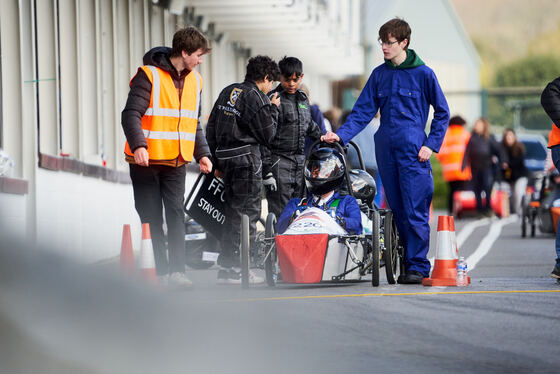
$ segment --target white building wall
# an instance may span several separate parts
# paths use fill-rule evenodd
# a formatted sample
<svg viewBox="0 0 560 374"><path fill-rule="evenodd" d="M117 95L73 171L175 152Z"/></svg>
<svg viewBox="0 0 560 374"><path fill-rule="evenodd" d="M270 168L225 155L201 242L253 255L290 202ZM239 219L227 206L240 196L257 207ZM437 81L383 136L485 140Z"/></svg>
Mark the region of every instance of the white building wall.
<svg viewBox="0 0 560 374"><path fill-rule="evenodd" d="M356 41L355 9L360 0L326 2L336 4L335 23L330 19L323 1L313 0L282 0L273 4L263 0L245 8L254 12L249 15L238 12L237 18L215 18L203 11L210 2L195 0L173 1L171 9L164 9L150 0L3 0L0 15L1 80L0 147L10 155L16 164L9 177L27 181L29 191L22 195L0 192L0 221L3 228L51 246L67 254L89 262L119 255L123 223L131 223L135 242L139 237L139 221L134 209L131 185L85 174L58 170L63 160L73 160L83 166L94 165L127 174L129 169L123 158L124 135L120 123L122 109L126 103L129 82L141 64L144 53L153 46L169 45L176 29L194 23L205 32L213 21L212 53L204 57L199 69L204 78L202 120L204 126L214 101L224 86L243 79L248 57L259 53L268 54L277 59L287 54L302 58L306 69L305 81L312 92L312 100L326 109L332 105L331 80L349 74L360 73L363 66L360 48ZM299 20L300 24L284 23L286 19L274 14L281 7ZM225 0L220 2L212 1L220 8L234 9L241 0ZM54 163L54 170L46 169L44 156ZM239 33L246 24L252 29L248 34ZM269 17L267 22L255 22L265 16ZM293 32L287 36L283 31L291 27ZM271 24L281 28L270 32ZM196 173L190 172L190 182Z"/></svg>
<svg viewBox="0 0 560 374"><path fill-rule="evenodd" d="M134 202L132 188L130 184L111 183L95 178L59 171L54 171L39 169L37 177L37 241L64 254L69 255L81 261L93 262L119 255L123 224L131 224L134 250L139 250L141 236L139 219L134 208Z"/></svg>
<svg viewBox="0 0 560 374"><path fill-rule="evenodd" d="M3 235L7 233L12 236L19 239L25 239L27 234L26 232L27 210L27 199L25 195L16 194L0 193L0 234Z"/></svg>

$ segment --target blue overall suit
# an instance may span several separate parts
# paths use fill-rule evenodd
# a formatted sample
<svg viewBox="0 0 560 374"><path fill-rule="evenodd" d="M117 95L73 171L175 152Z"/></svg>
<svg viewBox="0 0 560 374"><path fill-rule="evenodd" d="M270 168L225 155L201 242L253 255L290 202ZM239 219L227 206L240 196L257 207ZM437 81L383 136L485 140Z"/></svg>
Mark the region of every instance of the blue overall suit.
<svg viewBox="0 0 560 374"><path fill-rule="evenodd" d="M390 60L374 69L359 97L349 117L336 133L345 144L367 126L379 109L381 115L379 129L374 136L378 168L389 205L393 212L400 238L406 250L405 267L406 271L417 271L425 277L429 276L430 264L427 258L430 231L429 222L429 210L433 193L433 179L430 161L421 162L417 159L420 147L425 146L438 153L443 140L449 120L449 109L445 98L433 71L423 63L413 50L407 50L407 58L401 65L395 66ZM434 114L428 136L425 131L430 105L434 108Z"/></svg>

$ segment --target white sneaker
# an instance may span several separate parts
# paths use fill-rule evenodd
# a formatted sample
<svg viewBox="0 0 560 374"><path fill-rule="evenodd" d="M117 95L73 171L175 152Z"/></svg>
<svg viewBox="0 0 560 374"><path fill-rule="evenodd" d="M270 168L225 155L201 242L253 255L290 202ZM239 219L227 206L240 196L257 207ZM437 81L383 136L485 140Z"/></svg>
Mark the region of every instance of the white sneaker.
<svg viewBox="0 0 560 374"><path fill-rule="evenodd" d="M260 277L253 273L254 272L250 270L249 273L249 283L252 284L263 284L265 281L266 280L262 277Z"/></svg>
<svg viewBox="0 0 560 374"><path fill-rule="evenodd" d="M176 288L176 289L181 288L191 288L193 284L191 280L190 280L186 277L185 273L178 272L174 272L169 276L168 283L169 287Z"/></svg>

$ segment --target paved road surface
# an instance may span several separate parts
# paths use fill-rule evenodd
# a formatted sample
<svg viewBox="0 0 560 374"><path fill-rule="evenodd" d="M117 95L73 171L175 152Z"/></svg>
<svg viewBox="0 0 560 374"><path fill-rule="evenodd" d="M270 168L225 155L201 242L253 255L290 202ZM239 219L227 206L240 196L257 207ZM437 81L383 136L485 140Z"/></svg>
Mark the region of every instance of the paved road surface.
<svg viewBox="0 0 560 374"><path fill-rule="evenodd" d="M369 282L333 285L280 285L273 289L263 286L242 290L236 286L220 286L215 283L216 270L190 271L189 275L195 282L195 289L184 292L153 290L129 279L123 279L108 268L83 268L33 249L22 252L38 254L21 257L8 250L0 251L0 324L4 327L1 341L0 372L69 372L103 373L126 372L252 373L345 373L368 372L461 373L557 373L560 362L560 285L548 276L554 264L553 236L538 233L535 238L520 239L519 220L463 220L455 222L461 255L467 258L471 267L472 284L465 288L425 287L417 285L388 285L382 277L380 288L372 288ZM434 256L436 233L434 229L430 256Z"/></svg>

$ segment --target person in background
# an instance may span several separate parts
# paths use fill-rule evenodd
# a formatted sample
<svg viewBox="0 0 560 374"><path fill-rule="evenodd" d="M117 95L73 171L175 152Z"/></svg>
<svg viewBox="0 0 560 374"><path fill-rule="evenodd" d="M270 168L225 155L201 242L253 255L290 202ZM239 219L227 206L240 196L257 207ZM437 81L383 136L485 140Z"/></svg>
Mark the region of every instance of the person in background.
<svg viewBox="0 0 560 374"><path fill-rule="evenodd" d="M304 142L306 138L318 140L323 133L318 126L312 119L307 95L299 88L304 77L302 61L294 57L284 57L278 64L281 73L279 86L269 93L269 97L276 94L281 100L278 112L278 125L276 135L267 147L263 147L263 183L266 188L266 196L268 204L268 211L274 213L278 218L289 200L294 197L301 197L303 193L303 168L305 159L304 150Z"/></svg>
<svg viewBox="0 0 560 374"><path fill-rule="evenodd" d="M320 129L322 134L325 134L327 130L326 130L324 117L322 112L317 104L310 104L309 109L310 107L311 116L312 120L318 125ZM313 141L313 139L309 137L305 137L304 154L306 154ZM307 96L309 102L311 103L311 99L308 87L304 84L301 84L301 89Z"/></svg>
<svg viewBox="0 0 560 374"><path fill-rule="evenodd" d="M510 212L514 213L518 212L521 206L521 198L525 195L528 181L528 170L525 165L525 148L523 144L519 142L513 129L509 128L504 131L501 143L503 150L503 152L506 158L503 163L504 179L510 186L511 193L510 206Z"/></svg>
<svg viewBox="0 0 560 374"><path fill-rule="evenodd" d="M183 203L185 188L186 164L195 159L200 165L200 171L208 174L211 170L210 152L199 120L201 104L202 76L193 68L202 63L202 56L210 51L209 43L203 34L193 26L176 31L173 37L172 48L164 47L153 48L144 55L143 64L131 80L129 94L122 116L122 125L127 141L125 147L125 158L129 164L136 209L143 223L150 223L156 269L160 282L173 287L188 287L192 284L185 274L185 233ZM163 229L163 210L164 206L167 229L167 251Z"/></svg>
<svg viewBox="0 0 560 374"><path fill-rule="evenodd" d="M220 267L217 275L219 284L241 284L240 257L239 253L242 215L246 214L249 218L251 248L255 247L256 225L261 215L262 173L261 146L268 146L276 134L278 113L280 100L275 93L270 99L266 95L272 88L272 84L280 77L277 63L267 56L257 56L249 59L244 82L231 84L222 90L212 109L207 126L207 140L216 164L215 175L223 178L225 186L225 211L226 221L221 240L221 251L217 262ZM263 283L264 279L250 271L249 283Z"/></svg>
<svg viewBox="0 0 560 374"><path fill-rule="evenodd" d="M453 212L454 198L454 192L468 189L468 183L471 179L471 171L469 167L462 169L462 163L466 148L472 134L464 128L466 121L460 116L453 116L450 120L442 145L439 152L436 156L437 160L442 164L443 178L449 184L448 205L448 212L451 216Z"/></svg>
<svg viewBox="0 0 560 374"><path fill-rule="evenodd" d="M543 91L541 97L541 104L546 112L553 122L552 129L550 133L548 146L551 150L551 154L554 165L558 171L560 168L560 76L547 85ZM556 253L556 263L550 275L560 281L560 219L556 231L555 247Z"/></svg>
<svg viewBox="0 0 560 374"><path fill-rule="evenodd" d="M497 157L499 166L504 158L500 146L490 134L490 122L485 118L480 118L475 121L471 136L466 148L462 164L462 171L470 165L472 177L471 182L476 200L477 211L480 216L494 216L493 212L491 208L491 194L494 178L493 159ZM485 200L484 205L482 199L482 191L485 195Z"/></svg>
<svg viewBox="0 0 560 374"><path fill-rule="evenodd" d="M327 131L336 131L340 124L339 121L342 111L340 108L336 107L332 107L323 113L325 121L325 127Z"/></svg>
<svg viewBox="0 0 560 374"><path fill-rule="evenodd" d="M411 29L407 22L399 18L394 18L381 26L378 38L386 61L374 69L345 123L334 133L327 133L322 139L328 142L341 141L345 144L368 125L380 109L380 126L375 135L376 158L388 203L393 212L400 238L406 250L405 267L406 273L400 275L396 282L400 284L418 284L429 275L431 265L427 257L430 235L429 210L433 194L433 181L431 165L429 159L433 152L438 152L444 137L449 119L449 111L447 103L435 74L409 46L411 34ZM429 134L425 133L430 107L434 107L434 112Z"/></svg>
<svg viewBox="0 0 560 374"><path fill-rule="evenodd" d="M323 147L313 151L305 164L304 174L309 195L303 198L292 198L288 203L278 219L276 228L278 233L282 234L293 220L304 210L311 207L317 207L326 211L343 228L351 234L361 234L363 230L359 205L353 196L341 194L338 190L345 180L345 168L340 155L331 148Z"/></svg>

